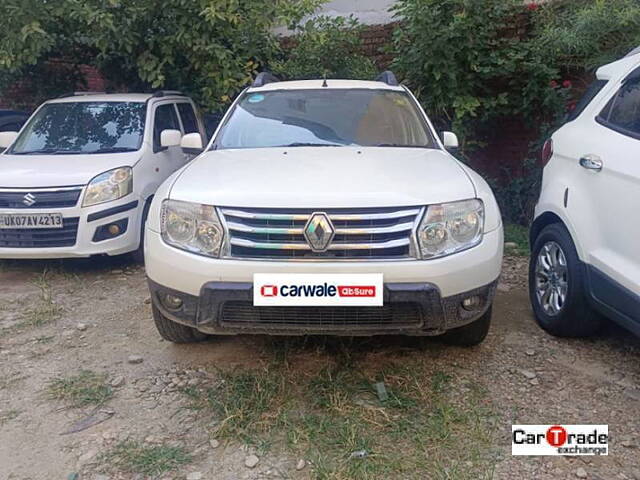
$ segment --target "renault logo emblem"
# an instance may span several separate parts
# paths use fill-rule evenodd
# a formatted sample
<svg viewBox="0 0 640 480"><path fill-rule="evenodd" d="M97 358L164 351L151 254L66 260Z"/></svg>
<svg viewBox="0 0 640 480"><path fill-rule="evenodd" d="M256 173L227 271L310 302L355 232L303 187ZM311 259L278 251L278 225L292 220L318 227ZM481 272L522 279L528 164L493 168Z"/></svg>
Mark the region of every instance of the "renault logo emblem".
<svg viewBox="0 0 640 480"><path fill-rule="evenodd" d="M36 202L36 198L33 194L29 193L25 195L24 195L22 203L27 206L29 207L33 206Z"/></svg>
<svg viewBox="0 0 640 480"><path fill-rule="evenodd" d="M327 250L331 243L335 234L335 230L328 216L325 213L317 212L312 214L304 229L304 235L307 242L314 252L323 252Z"/></svg>

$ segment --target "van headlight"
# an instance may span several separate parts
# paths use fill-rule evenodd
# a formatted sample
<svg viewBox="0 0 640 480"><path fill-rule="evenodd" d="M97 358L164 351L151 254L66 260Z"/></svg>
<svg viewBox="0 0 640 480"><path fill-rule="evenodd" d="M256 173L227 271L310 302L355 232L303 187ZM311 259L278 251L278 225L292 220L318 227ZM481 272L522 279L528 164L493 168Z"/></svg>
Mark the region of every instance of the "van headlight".
<svg viewBox="0 0 640 480"><path fill-rule="evenodd" d="M194 253L214 257L219 257L223 238L223 229L218 217L215 207L211 206L173 200L165 200L162 205L161 216L161 232L163 240L171 246Z"/></svg>
<svg viewBox="0 0 640 480"><path fill-rule="evenodd" d="M90 181L85 192L82 206L87 207L119 199L131 193L133 189L133 176L131 167L121 167L100 174Z"/></svg>
<svg viewBox="0 0 640 480"><path fill-rule="evenodd" d="M423 259L431 259L448 255L474 247L481 242L484 228L484 207L482 201L477 199L428 206L424 217L418 229L418 241Z"/></svg>

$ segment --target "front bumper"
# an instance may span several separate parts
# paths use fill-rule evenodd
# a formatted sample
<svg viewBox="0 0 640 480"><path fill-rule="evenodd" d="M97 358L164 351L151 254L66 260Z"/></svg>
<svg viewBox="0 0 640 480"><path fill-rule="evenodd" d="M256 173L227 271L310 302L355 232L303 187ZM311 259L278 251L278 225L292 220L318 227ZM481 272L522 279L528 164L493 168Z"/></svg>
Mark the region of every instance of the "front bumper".
<svg viewBox="0 0 640 480"><path fill-rule="evenodd" d="M0 259L36 259L59 258L80 258L103 254L110 255L119 255L136 250L139 246L144 202L131 195L120 200L90 207L82 208L78 200L78 205L68 208L26 209L0 209L0 213L21 214L35 214L58 213L62 214L66 233L61 236L58 231L52 230L49 235L47 231L38 232L14 231L9 232L0 230ZM111 238L104 238L104 231L99 229L116 223L123 233ZM54 246L58 237L67 240L63 246ZM8 243L21 246L4 247ZM33 238L37 238L37 242L28 242ZM22 246L32 243L29 247ZM75 232L75 241L72 239Z"/></svg>
<svg viewBox="0 0 640 480"><path fill-rule="evenodd" d="M248 334L291 335L333 335L366 336L384 334L396 334L418 336L432 336L442 334L449 330L466 325L476 320L490 308L495 294L497 280L468 292L443 298L435 285L427 283L385 283L384 307L253 307L253 283L209 282L203 286L198 297L165 287L149 280L152 302L163 315L175 322L195 328L204 333L222 335ZM169 308L165 298L167 294L182 299L182 305L178 308ZM465 309L462 304L464 299L477 296L479 300L472 311Z"/></svg>

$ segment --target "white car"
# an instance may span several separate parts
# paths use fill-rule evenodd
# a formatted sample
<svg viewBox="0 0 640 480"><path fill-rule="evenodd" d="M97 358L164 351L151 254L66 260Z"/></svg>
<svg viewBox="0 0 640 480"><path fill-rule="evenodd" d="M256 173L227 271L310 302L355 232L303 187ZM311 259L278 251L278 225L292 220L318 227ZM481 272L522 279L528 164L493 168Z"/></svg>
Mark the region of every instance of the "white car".
<svg viewBox="0 0 640 480"><path fill-rule="evenodd" d="M543 149L544 172L541 192L530 233L532 249L529 277L530 296L537 321L542 328L557 336L582 336L595 333L601 323L601 313L640 335L640 224L638 210L640 203L640 51L599 69L595 81L569 117L569 121L554 134Z"/></svg>
<svg viewBox="0 0 640 480"><path fill-rule="evenodd" d="M443 335L451 343L470 346L483 341L489 328L492 302L502 262L503 232L499 209L487 182L448 153L446 147L457 147L457 137L446 131L441 141L423 110L410 92L388 71L377 81L316 80L281 82L264 73L234 102L204 153L161 186L152 204L146 231L146 265L157 328L164 338L177 343L201 340L208 334L317 334L350 335L398 334L422 336Z"/></svg>
<svg viewBox="0 0 640 480"><path fill-rule="evenodd" d="M0 132L0 147L9 147L0 157L0 259L87 257L100 254L115 255L133 252L142 257L142 239L144 222L155 191L171 174L189 162L202 147L203 124L196 111L193 101L177 92L157 92L153 94L74 94L46 102L36 110L20 132Z"/></svg>

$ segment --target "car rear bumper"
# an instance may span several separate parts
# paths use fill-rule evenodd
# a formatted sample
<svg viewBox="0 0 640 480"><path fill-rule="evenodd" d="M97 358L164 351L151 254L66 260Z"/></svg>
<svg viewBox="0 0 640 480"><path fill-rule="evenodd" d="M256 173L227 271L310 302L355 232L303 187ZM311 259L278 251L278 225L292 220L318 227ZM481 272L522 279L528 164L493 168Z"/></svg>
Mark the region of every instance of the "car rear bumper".
<svg viewBox="0 0 640 480"><path fill-rule="evenodd" d="M152 302L164 316L175 322L195 328L203 333L228 335L239 334L303 335L333 335L366 336L384 334L397 334L419 336L440 335L451 329L466 325L478 319L492 304L496 288L497 280L474 290L448 297L441 297L437 286L427 283L387 283L384 287L384 307L253 307L253 284L234 282L209 282L203 286L199 295L195 296L168 288L149 280ZM165 299L167 295L178 297L183 302L179 308L169 308ZM472 310L464 309L462 301L475 296L479 300Z"/></svg>

